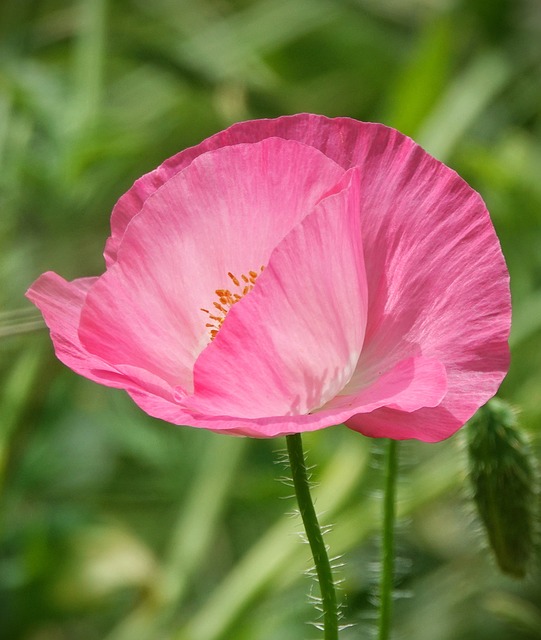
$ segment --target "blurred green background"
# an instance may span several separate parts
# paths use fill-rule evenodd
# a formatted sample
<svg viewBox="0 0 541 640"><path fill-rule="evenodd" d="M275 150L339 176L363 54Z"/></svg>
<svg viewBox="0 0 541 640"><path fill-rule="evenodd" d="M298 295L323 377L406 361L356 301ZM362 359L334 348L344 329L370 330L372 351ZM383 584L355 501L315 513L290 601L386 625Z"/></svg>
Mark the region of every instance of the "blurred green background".
<svg viewBox="0 0 541 640"><path fill-rule="evenodd" d="M285 442L238 439L162 424L139 411L121 391L103 388L73 374L57 362L37 311L22 297L28 285L43 271L51 269L68 278L101 274L103 249L113 204L134 180L169 156L238 120L307 111L384 122L405 132L467 179L486 198L511 271L514 308L511 370L499 394L521 409L521 423L539 453L541 404L541 2L527 0L4 0L0 6L0 494L0 636L9 640L289 640L320 637L306 622L317 618L307 595L315 586L302 572L310 567L308 548L299 541L300 522L286 514L295 508L288 486L276 481L287 472L278 463ZM437 445L404 442L401 448L400 514L395 638L407 640L525 640L541 638L541 582L537 563L523 582L501 576L490 556L468 498L462 434ZM372 637L381 481L379 445L340 426L305 437L323 521L334 525L327 538L333 554L341 555L344 605L344 640Z"/></svg>

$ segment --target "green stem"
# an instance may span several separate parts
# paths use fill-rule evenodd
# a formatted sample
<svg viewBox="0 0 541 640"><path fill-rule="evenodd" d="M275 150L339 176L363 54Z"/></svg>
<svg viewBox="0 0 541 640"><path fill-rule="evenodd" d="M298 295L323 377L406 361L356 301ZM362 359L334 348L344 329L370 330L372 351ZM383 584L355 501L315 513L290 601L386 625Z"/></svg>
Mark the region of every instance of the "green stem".
<svg viewBox="0 0 541 640"><path fill-rule="evenodd" d="M337 600L330 562L310 493L309 483L300 433L286 436L288 454L297 501L307 537L313 557L317 574L321 595L324 624L324 640L338 640L338 621Z"/></svg>
<svg viewBox="0 0 541 640"><path fill-rule="evenodd" d="M394 556L394 537L396 510L397 451L398 443L394 440L388 440L385 469L385 483L383 505L382 557L381 562L380 595L379 630L378 640L388 640L390 636L392 621L393 584Z"/></svg>

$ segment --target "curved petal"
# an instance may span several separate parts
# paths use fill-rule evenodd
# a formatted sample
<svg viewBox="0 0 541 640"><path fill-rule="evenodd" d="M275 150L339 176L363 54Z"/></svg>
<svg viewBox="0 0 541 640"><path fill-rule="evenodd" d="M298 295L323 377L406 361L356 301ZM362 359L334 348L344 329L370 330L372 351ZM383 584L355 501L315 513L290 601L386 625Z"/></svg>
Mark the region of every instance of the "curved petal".
<svg viewBox="0 0 541 640"><path fill-rule="evenodd" d="M54 345L55 353L59 360L78 373L97 382L105 384L104 379L110 374L116 373L114 369L97 357L89 353L83 346L80 341L77 333L81 310L88 291L98 278L83 278L68 282L53 272L46 272L35 281L25 294L40 310L50 331L51 339ZM113 384L109 386L123 386Z"/></svg>
<svg viewBox="0 0 541 640"><path fill-rule="evenodd" d="M88 296L82 312L79 334L82 342L88 350L113 365L125 364L148 371L172 386L179 385L188 392L193 391L193 363L211 339L207 325L209 318L202 309L211 309L219 290L231 287L230 273L240 275L264 266L275 246L335 184L345 171L318 151L294 141L272 138L256 144L236 145L202 155L147 199L139 215L132 219L119 246L116 261L95 285Z"/></svg>
<svg viewBox="0 0 541 640"><path fill-rule="evenodd" d="M116 261L119 247L125 232L132 219L141 211L145 202L169 180L187 167L198 157L208 152L244 143L252 144L274 137L303 142L303 134L306 139L306 145L322 151L327 158L332 159L344 168L350 168L354 163L346 162L340 153L326 153L325 144L319 147L312 138L313 123L330 123L328 137L333 141L333 134L337 133L336 124L341 121L357 122L346 118L340 118L333 120L323 117L306 114L275 119L265 119L249 121L237 124L208 138L199 144L184 150L168 159L154 170L142 176L133 185L116 203L111 216L111 235L107 240L104 255L107 267ZM302 165L292 164L285 171L295 170ZM374 125L363 123L356 124L364 124L368 127L382 127L382 125ZM349 146L345 139L346 146L345 153L348 154Z"/></svg>
<svg viewBox="0 0 541 640"><path fill-rule="evenodd" d="M446 409L444 404L434 408L423 408L414 412L408 413L388 407L379 408L370 413L358 414L344 421L348 427L370 437L386 437L398 440L415 439L425 442L438 442L455 433L469 418L462 418L454 416ZM478 407L475 407L472 413L476 411Z"/></svg>
<svg viewBox="0 0 541 640"><path fill-rule="evenodd" d="M407 140L413 144L408 138L389 128L379 124L361 122L347 118L330 118L311 114L299 114L273 119L260 119L238 123L208 138L199 144L182 151L163 162L160 166L138 179L133 185L117 202L111 215L111 235L107 240L104 255L108 267L117 260L117 253L124 234L131 221L141 210L146 200L174 176L183 170L202 154L222 148L245 143L256 143L272 137L298 141L321 151L327 157L347 170L355 165L365 145L379 136L385 138L394 134L401 140Z"/></svg>
<svg viewBox="0 0 541 640"><path fill-rule="evenodd" d="M376 415L381 407L390 406L406 411L414 411L420 407L438 405L446 391L446 377L444 367L436 361L417 357L399 363L356 396L340 397L315 412L301 415L283 415L254 418L223 415L207 415L197 412L197 408L187 407L185 402L186 396L183 391L178 392L176 399L182 406L165 397L135 389L128 390L133 400L145 411L151 415L175 424L188 424L193 427L209 429L216 432L260 438L273 437L301 432L313 431L344 422L350 426L350 420L355 420L360 417Z"/></svg>
<svg viewBox="0 0 541 640"><path fill-rule="evenodd" d="M408 358L399 362L390 370L382 374L369 385L356 393L348 394L343 391L322 407L322 410L353 408L355 412L362 414L371 412L382 407L387 407L406 412L412 412L421 408L438 406L444 398L447 391L447 377L444 365L438 361L420 356Z"/></svg>
<svg viewBox="0 0 541 640"><path fill-rule="evenodd" d="M430 156L406 136L381 125L359 122L345 118L330 119L302 114L275 120L240 123L204 142L205 148L256 140L268 135L297 140L315 147L346 169L354 165L361 169L361 218L369 294L369 308L366 338L358 369L351 384L360 389L374 381L378 371L391 368L403 359L420 355L440 361L446 368L448 392L438 407L407 415L383 408L358 420L369 435L385 437L397 432L395 422L401 422L401 437L438 440L449 436L495 393L508 368L509 356L507 343L510 326L510 298L508 274L496 235L482 199L456 173Z"/></svg>
<svg viewBox="0 0 541 640"><path fill-rule="evenodd" d="M396 371L410 358L424 358L441 363L446 370L448 391L438 406L404 410L401 405L393 402L354 417L344 416L349 426L369 435L437 441L450 435L495 393L507 370L509 358L507 344L510 322L510 301L508 276L495 233L482 200L455 173L431 157L407 137L381 125L303 114L281 118L240 123L167 161L155 171L142 177L118 203L112 218L112 233L106 248L106 260L111 266L117 259L122 241L162 190L167 190L165 183L208 151L256 142L272 136L312 146L346 170L355 165L361 169L362 195L360 209L368 288L368 310L366 335L358 367L344 391L351 396L361 395L378 382L381 371ZM312 415L251 420L191 415L179 407L178 414L189 424L261 436L318 428L338 421L339 413L328 414L323 408ZM188 379L172 367L167 384L183 383L189 393ZM78 338L68 337L65 342L75 345L74 366L82 366ZM70 353L71 347L57 346L57 351ZM143 390L137 403L147 403ZM58 336L64 330L56 317ZM246 265L241 269L253 269L260 265Z"/></svg>
<svg viewBox="0 0 541 640"><path fill-rule="evenodd" d="M38 278L27 291L27 297L40 309L49 328L56 355L60 361L81 375L101 384L116 388L129 389L143 387L162 397L173 399L173 390L169 388L160 380L147 371L123 365L114 366L91 353L82 344L78 335L81 311L89 291L99 279L95 277L83 278L68 282L53 272L47 272Z"/></svg>
<svg viewBox="0 0 541 640"><path fill-rule="evenodd" d="M353 169L336 188L336 193L327 197L278 245L253 291L231 309L217 337L201 355L195 365L195 395L186 399L184 404L189 410L212 415L225 415L249 418L305 414L319 407L332 398L344 387L354 370L362 347L367 309L366 286L359 218L359 175Z"/></svg>
<svg viewBox="0 0 541 640"><path fill-rule="evenodd" d="M510 302L508 274L497 238L481 198L454 173L416 147L405 144L401 152L388 153L385 170L371 176L369 169L362 177L373 178L365 186L362 204L363 233L369 285L370 307L365 344L351 385L363 386L373 379L376 372L412 355L420 354L444 363L448 378L448 393L440 406L429 411L424 409L417 422L409 415L394 415L403 438L440 440L451 435L483 404L495 393L507 370L509 358L507 342L510 325ZM393 421L378 419L361 418L352 422L358 430L373 436L396 437L397 427Z"/></svg>

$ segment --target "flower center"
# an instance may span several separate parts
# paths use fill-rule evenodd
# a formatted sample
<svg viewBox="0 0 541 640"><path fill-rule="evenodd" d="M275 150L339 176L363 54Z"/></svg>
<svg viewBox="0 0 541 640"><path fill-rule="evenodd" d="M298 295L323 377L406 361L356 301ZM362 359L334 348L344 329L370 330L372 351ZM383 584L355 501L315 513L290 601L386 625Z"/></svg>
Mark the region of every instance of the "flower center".
<svg viewBox="0 0 541 640"><path fill-rule="evenodd" d="M210 331L211 341L215 338L223 323L227 314L233 305L239 301L252 290L259 275L256 271L249 271L247 275L241 274L239 279L229 271L227 275L232 281L232 289L218 289L214 291L219 301L214 301L212 310L201 308L201 310L208 315L209 322L205 325ZM261 266L260 272L264 271L264 266Z"/></svg>

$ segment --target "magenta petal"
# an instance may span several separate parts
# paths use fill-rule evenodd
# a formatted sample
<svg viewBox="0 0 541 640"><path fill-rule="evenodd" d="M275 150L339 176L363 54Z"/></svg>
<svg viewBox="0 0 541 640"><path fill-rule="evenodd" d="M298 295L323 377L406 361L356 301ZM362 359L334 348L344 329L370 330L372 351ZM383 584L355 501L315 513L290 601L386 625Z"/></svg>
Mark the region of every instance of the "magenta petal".
<svg viewBox="0 0 541 640"><path fill-rule="evenodd" d="M359 205L358 174L352 170L337 188L337 193L326 198L276 248L264 273L259 277L255 289L231 309L222 328L214 341L201 355L195 365L195 396L186 400L185 405L190 410L217 416L225 415L249 418L305 414L319 407L336 395L348 381L355 368L363 342L367 308L366 285L358 212Z"/></svg>

